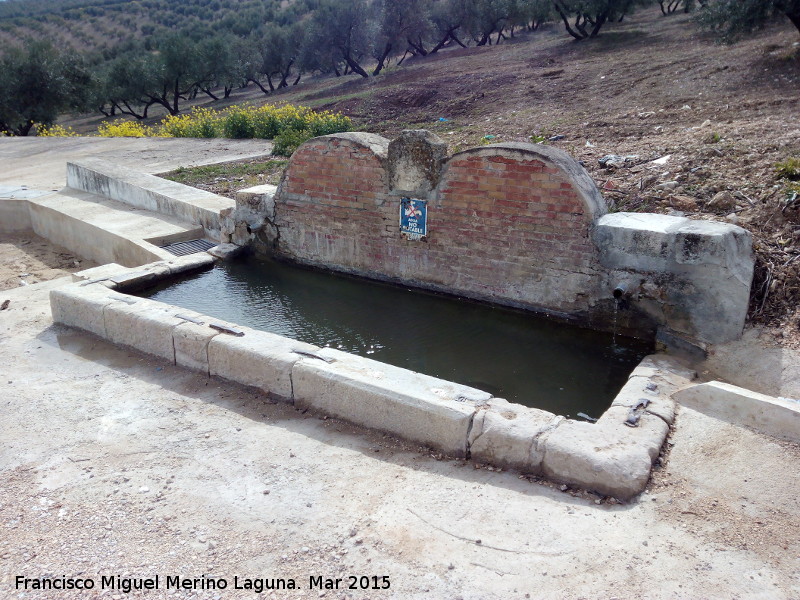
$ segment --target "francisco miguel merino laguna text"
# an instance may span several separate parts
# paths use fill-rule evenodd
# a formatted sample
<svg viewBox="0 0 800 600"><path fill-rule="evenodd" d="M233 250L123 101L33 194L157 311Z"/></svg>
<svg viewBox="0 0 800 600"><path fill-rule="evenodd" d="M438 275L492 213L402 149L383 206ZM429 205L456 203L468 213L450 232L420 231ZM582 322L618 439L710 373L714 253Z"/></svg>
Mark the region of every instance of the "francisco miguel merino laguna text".
<svg viewBox="0 0 800 600"><path fill-rule="evenodd" d="M176 575L144 577L125 577L117 575L100 576L98 586L94 577L52 577L30 578L19 575L15 576L15 590L77 590L108 589L129 593L133 591L162 589L160 584L165 583L164 589L197 590L226 590L229 586L228 580L223 577L209 577L189 578ZM294 578L255 578L234 576L231 589L238 590L249 590L255 593L271 590L289 590L300 589ZM390 588L389 576L349 576L345 585L349 589L362 589L383 590ZM315 575L310 575L308 589L340 589L344 578L331 578Z"/></svg>

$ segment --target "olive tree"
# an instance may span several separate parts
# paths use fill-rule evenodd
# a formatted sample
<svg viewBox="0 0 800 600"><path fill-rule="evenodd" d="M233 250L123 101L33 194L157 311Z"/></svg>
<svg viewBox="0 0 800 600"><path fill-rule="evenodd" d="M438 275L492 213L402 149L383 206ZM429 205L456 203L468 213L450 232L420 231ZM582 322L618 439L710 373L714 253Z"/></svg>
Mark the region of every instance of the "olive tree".
<svg viewBox="0 0 800 600"><path fill-rule="evenodd" d="M91 97L94 81L89 70L80 56L73 53L61 53L47 41L29 41L24 48L10 48L0 59L0 131L12 135L27 136L36 124L51 125L61 112L72 109L85 109Z"/></svg>
<svg viewBox="0 0 800 600"><path fill-rule="evenodd" d="M725 41L732 41L743 35L751 32L762 27L772 20L783 17L789 19L800 32L800 0L708 0L703 3L698 18L703 27L718 32Z"/></svg>

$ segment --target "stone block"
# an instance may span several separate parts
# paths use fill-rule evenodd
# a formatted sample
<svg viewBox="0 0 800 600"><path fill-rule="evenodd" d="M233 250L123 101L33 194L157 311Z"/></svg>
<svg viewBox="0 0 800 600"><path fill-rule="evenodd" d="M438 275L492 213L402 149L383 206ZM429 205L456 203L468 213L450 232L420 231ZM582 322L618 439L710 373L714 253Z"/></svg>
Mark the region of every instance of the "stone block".
<svg viewBox="0 0 800 600"><path fill-rule="evenodd" d="M91 332L101 337L107 337L104 315L104 310L106 306L117 303L121 295L100 284L84 284L78 283L53 290L50 293L51 312L54 322L60 324Z"/></svg>
<svg viewBox="0 0 800 600"><path fill-rule="evenodd" d="M100 266L94 267L76 272L72 273L71 277L74 282L79 282L92 281L109 277L115 275L128 272L130 269L117 263L108 263Z"/></svg>
<svg viewBox="0 0 800 600"><path fill-rule="evenodd" d="M639 416L638 425L632 428L624 424L630 415L630 407L617 405L609 408L594 425L597 429L601 436L607 435L609 439L615 439L620 446L635 448L646 453L650 458L651 464L657 458L669 432L669 426L664 419L647 409L638 412Z"/></svg>
<svg viewBox="0 0 800 600"><path fill-rule="evenodd" d="M438 185L443 165L447 158L447 144L436 135L425 130L404 130L396 139L389 143L387 164L389 176L390 188L396 193L407 193L424 199Z"/></svg>
<svg viewBox="0 0 800 600"><path fill-rule="evenodd" d="M170 270L170 274L174 275L211 268L215 262L215 258L206 253L197 253L193 254L177 257L165 261Z"/></svg>
<svg viewBox="0 0 800 600"><path fill-rule="evenodd" d="M667 332L696 343L723 343L740 337L746 316L754 265L751 236L746 230L730 224L694 221L681 217L635 213L616 213L603 216L597 223L593 234L601 265L610 270L609 277L628 282L637 281L630 291L631 307L658 315Z"/></svg>
<svg viewBox="0 0 800 600"><path fill-rule="evenodd" d="M173 327L173 341L176 364L209 374L208 345L215 336L220 335L218 331L211 328L206 324L201 325L187 321ZM189 314L189 316L195 317L202 322L202 315Z"/></svg>
<svg viewBox="0 0 800 600"><path fill-rule="evenodd" d="M485 408L481 407L476 414L469 437L470 453L473 460L507 468L511 468L527 473L539 473L544 455L541 445L537 443L546 433L553 429L560 418L549 412L516 404L508 403L505 399L492 398Z"/></svg>
<svg viewBox="0 0 800 600"><path fill-rule="evenodd" d="M209 249L208 252L211 256L224 260L229 260L241 255L244 249L242 246L231 243L223 243Z"/></svg>
<svg viewBox="0 0 800 600"><path fill-rule="evenodd" d="M576 485L624 500L630 499L643 491L649 478L653 459L645 448L620 440L618 434L614 429L581 422L565 421L549 434L544 444L545 452L542 469L546 475L554 480Z"/></svg>
<svg viewBox="0 0 800 600"><path fill-rule="evenodd" d="M292 367L301 355L294 351L313 353L320 350L315 346L266 332L240 327L246 334L241 337L219 335L210 340L208 347L209 373L213 375L260 389L271 397L285 401L292 402Z"/></svg>
<svg viewBox="0 0 800 600"><path fill-rule="evenodd" d="M295 405L340 418L359 425L391 433L400 437L439 449L449 454L464 457L467 452L468 435L477 406L488 401L491 397L489 393L328 348L317 353L322 359L304 357L294 365L292 372Z"/></svg>
<svg viewBox="0 0 800 600"><path fill-rule="evenodd" d="M669 426L673 423L675 415L675 407L670 395L674 388L660 381L656 382L654 377L631 376L612 402L612 407L620 407L628 409L637 406L642 400L647 401L646 411L659 417Z"/></svg>
<svg viewBox="0 0 800 600"><path fill-rule="evenodd" d="M175 354L173 340L173 328L185 322L174 315L179 311L174 307L146 299L138 299L132 304L121 302L108 305L104 311L107 339L114 343L131 347L143 352L164 358L175 364Z"/></svg>
<svg viewBox="0 0 800 600"><path fill-rule="evenodd" d="M277 190L277 186L268 184L264 184L236 191L235 198L237 210L244 209L251 211L256 214L261 215L269 219L273 219L275 212L275 204L274 197Z"/></svg>
<svg viewBox="0 0 800 600"><path fill-rule="evenodd" d="M772 397L718 381L713 381L689 387L674 393L674 399L681 404L713 417L739 425L749 427L768 435L795 442L800 444L800 401Z"/></svg>

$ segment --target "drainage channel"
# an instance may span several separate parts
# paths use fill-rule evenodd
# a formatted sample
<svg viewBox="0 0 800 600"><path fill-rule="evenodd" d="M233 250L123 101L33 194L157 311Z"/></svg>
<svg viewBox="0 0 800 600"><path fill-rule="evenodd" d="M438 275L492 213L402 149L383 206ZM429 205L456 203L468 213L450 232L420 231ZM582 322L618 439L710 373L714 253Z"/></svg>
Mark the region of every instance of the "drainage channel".
<svg viewBox="0 0 800 600"><path fill-rule="evenodd" d="M176 256L183 256L197 253L204 252L215 246L217 244L204 239L197 239L186 241L173 243L160 247Z"/></svg>

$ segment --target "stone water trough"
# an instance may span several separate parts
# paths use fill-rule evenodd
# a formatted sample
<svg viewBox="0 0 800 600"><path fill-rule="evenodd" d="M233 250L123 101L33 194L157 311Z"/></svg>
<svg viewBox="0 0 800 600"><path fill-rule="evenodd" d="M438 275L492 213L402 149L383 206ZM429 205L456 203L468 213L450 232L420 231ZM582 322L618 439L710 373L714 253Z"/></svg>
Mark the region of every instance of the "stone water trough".
<svg viewBox="0 0 800 600"><path fill-rule="evenodd" d="M456 456L536 475L630 500L644 489L675 417L675 397L718 398L713 388L693 393L695 372L669 352L677 348L703 349L742 335L753 264L750 234L735 226L660 215L608 213L596 187L583 168L561 150L526 144L501 144L472 149L447 157L444 144L426 131L408 131L392 142L371 134L336 134L310 140L295 152L279 186L239 194L235 203L97 160L69 164L69 188L182 221L186 231L220 243L209 251L181 257L166 256L153 242L115 234L122 260L74 275L75 283L51 291L53 321L165 359L198 372L252 386L272 398L417 442ZM621 324L626 331L659 337L665 351L643 359L612 404L596 423L578 422L544 411L513 404L486 392L328 348L321 348L132 295L128 293L209 265L245 247L305 264L531 309L599 328L609 327L608 317L624 303ZM398 220L403 201L423 202L428 211L424 235L405 235ZM124 252L125 244L151 252L158 260ZM81 219L70 220L70 235L80 238ZM791 439L800 429L797 425L774 432ZM55 221L32 226L55 233L59 225ZM31 219L46 220L31 203ZM70 236L52 234L67 248ZM757 403L750 411L770 411Z"/></svg>

